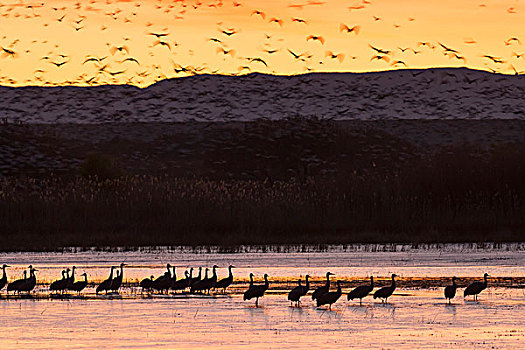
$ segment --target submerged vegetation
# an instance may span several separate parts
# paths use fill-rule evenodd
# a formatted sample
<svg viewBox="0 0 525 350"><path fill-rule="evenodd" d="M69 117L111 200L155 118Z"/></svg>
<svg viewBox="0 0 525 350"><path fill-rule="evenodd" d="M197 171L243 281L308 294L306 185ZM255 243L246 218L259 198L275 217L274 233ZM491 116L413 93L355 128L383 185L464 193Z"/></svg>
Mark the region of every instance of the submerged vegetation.
<svg viewBox="0 0 525 350"><path fill-rule="evenodd" d="M276 122L264 121L239 128L213 127L198 130L193 137L190 133L152 138L161 143L143 144L112 140L105 146L85 147L85 152L76 144L73 155L85 161L60 163L74 165L67 171L7 175L0 178L0 238L3 250L22 249L53 249L66 246L217 245L225 247L246 244L299 244L364 243L499 242L522 241L525 236L525 144L518 142L487 145L456 145L421 149L408 141L379 130L364 128L359 132L330 121L313 120L302 122L293 119ZM139 162L134 155L147 151L150 156ZM160 164L172 170L159 174ZM50 150L55 139L46 135ZM67 149L63 148L59 156L67 157Z"/></svg>

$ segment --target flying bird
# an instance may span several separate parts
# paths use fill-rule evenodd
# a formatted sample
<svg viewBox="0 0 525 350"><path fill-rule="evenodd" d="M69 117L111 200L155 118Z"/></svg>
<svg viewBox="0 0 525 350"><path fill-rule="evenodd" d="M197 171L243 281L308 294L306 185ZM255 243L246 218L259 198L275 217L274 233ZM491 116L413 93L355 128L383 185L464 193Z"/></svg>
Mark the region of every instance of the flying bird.
<svg viewBox="0 0 525 350"><path fill-rule="evenodd" d="M284 21L282 19L274 18L273 18L269 20L269 23L276 23L280 25L282 28Z"/></svg>
<svg viewBox="0 0 525 350"><path fill-rule="evenodd" d="M385 50L378 48L375 47L369 44L369 47L378 53L379 54L388 55L392 52L389 50Z"/></svg>
<svg viewBox="0 0 525 350"><path fill-rule="evenodd" d="M332 59L338 59L340 63L342 63L344 59L345 55L342 53L336 54L331 51L327 51L325 55L326 56L331 58Z"/></svg>
<svg viewBox="0 0 525 350"><path fill-rule="evenodd" d="M309 35L306 39L306 41L312 40L321 42L321 44L324 44L325 43L325 39L321 36L313 35Z"/></svg>
<svg viewBox="0 0 525 350"><path fill-rule="evenodd" d="M342 31L349 33L354 32L356 35L359 34L360 30L361 27L358 25L356 25L350 28L350 27L345 24L341 23L339 29L340 32L344 32Z"/></svg>
<svg viewBox="0 0 525 350"><path fill-rule="evenodd" d="M266 14L264 12L256 10L255 10L250 14L253 15L259 15L264 19L266 18Z"/></svg>

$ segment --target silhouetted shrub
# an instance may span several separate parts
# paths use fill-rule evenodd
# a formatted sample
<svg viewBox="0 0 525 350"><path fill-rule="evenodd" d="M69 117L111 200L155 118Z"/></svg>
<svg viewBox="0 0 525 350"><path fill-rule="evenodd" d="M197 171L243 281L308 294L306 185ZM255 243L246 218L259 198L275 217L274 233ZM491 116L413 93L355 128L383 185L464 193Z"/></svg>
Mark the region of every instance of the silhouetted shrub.
<svg viewBox="0 0 525 350"><path fill-rule="evenodd" d="M125 174L117 165L115 160L107 156L97 153L90 153L87 157L79 166L79 173L84 177L94 177L103 180L109 179L113 179Z"/></svg>

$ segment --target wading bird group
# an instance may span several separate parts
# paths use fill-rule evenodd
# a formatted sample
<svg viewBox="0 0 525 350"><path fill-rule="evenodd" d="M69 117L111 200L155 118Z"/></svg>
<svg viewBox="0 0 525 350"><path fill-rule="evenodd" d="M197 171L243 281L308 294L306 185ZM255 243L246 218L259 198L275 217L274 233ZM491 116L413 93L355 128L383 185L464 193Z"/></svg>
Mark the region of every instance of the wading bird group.
<svg viewBox="0 0 525 350"><path fill-rule="evenodd" d="M168 294L170 290L174 292L209 295L220 292L225 293L227 288L234 282L232 269L236 266L230 265L228 269L228 276L218 280L217 270L219 266L213 265L211 269L205 267L204 278L202 274L203 268L199 267L197 276L193 276L194 268L184 271L184 278L177 279L176 266L167 263L165 272L158 277L152 276L143 279L139 284L142 292ZM63 294L69 291L80 293L88 286L87 272L80 275L85 278L75 281L75 266L61 270L61 278L54 281L49 285L49 290L52 295ZM36 285L36 270L31 264L23 274L25 277L8 282L6 270L10 265L4 264L2 268L2 276L0 280L0 291L7 285L7 293L12 292L19 295L23 293L31 294ZM330 290L330 277L333 273L327 272L325 276L325 283L313 290L311 297L317 307L328 305L328 309L339 300L343 293L340 280L336 280L337 290ZM101 293L109 294L118 293L122 285L125 262L117 266L111 266L109 277L96 286L95 290L97 295ZM259 305L259 298L263 297L270 286L269 276L264 273L262 285L254 283L254 276L251 272L249 276L250 281L248 288L243 294L243 301L255 299L255 306ZM297 307L301 306L301 298L310 292L310 276L306 274L304 286L300 278L297 285L288 293L287 299ZM347 301L358 299L361 306L362 300L373 292L375 286L373 276L371 276L369 284L357 286L347 293ZM482 281L477 281L470 284L464 289L464 297L473 296L476 302L480 293L487 288L489 274L485 273ZM396 288L396 274L391 274L391 284L378 289L372 294L374 299L381 299L382 303L388 303L388 298L392 296ZM452 284L444 287L444 295L449 304L456 295L457 288L456 277L452 277Z"/></svg>

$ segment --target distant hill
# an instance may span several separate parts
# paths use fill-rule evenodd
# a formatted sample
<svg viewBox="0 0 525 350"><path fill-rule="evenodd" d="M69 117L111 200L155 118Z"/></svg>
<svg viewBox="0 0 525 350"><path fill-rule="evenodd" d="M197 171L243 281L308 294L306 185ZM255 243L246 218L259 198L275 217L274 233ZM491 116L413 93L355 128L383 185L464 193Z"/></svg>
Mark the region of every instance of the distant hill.
<svg viewBox="0 0 525 350"><path fill-rule="evenodd" d="M303 116L344 120L439 119L525 119L525 76L511 76L461 68L433 68L421 70L401 70L367 73L314 73L292 76L275 76L256 73L242 76L203 75L165 80L143 89L126 85L83 87L0 87L0 118L27 123L89 123L128 122L247 121L263 118L274 119Z"/></svg>

